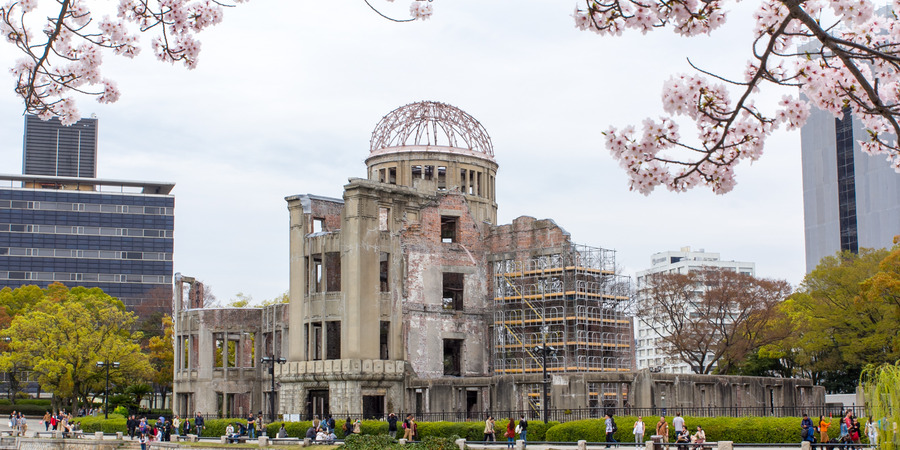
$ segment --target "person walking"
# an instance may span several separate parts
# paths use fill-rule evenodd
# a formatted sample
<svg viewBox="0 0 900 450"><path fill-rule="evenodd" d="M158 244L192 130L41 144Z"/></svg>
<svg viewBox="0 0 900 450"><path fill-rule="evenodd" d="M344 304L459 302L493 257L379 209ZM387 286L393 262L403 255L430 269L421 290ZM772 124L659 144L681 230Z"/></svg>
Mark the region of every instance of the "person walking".
<svg viewBox="0 0 900 450"><path fill-rule="evenodd" d="M42 423L45 427L45 431L49 431L50 424L51 418L52 417L49 411L46 411L45 414L42 419Z"/></svg>
<svg viewBox="0 0 900 450"><path fill-rule="evenodd" d="M507 438L507 449L513 449L516 435L514 425L514 421L512 417L510 417L508 422L507 429L505 434Z"/></svg>
<svg viewBox="0 0 900 450"><path fill-rule="evenodd" d="M870 445L878 446L878 429L876 425L873 421L871 416L870 416L865 426L865 431Z"/></svg>
<svg viewBox="0 0 900 450"><path fill-rule="evenodd" d="M200 436L205 427L205 421L201 413L198 411L195 418L194 425L195 432L197 436Z"/></svg>
<svg viewBox="0 0 900 450"><path fill-rule="evenodd" d="M614 437L614 433L617 431L617 427L612 417L612 413L605 413L605 421L606 443L613 443L617 442ZM607 444L606 448L609 448L609 444Z"/></svg>
<svg viewBox="0 0 900 450"><path fill-rule="evenodd" d="M645 426L641 416L638 416L634 424L633 430L633 434L635 439L634 442L640 444L644 443Z"/></svg>
<svg viewBox="0 0 900 450"><path fill-rule="evenodd" d="M491 442L495 441L494 420L492 416L488 416L485 422L484 434L483 441L487 442Z"/></svg>
<svg viewBox="0 0 900 450"><path fill-rule="evenodd" d="M403 439L404 439L409 443L412 439L412 425L411 421L412 417L412 414L408 414L402 424L404 431Z"/></svg>
<svg viewBox="0 0 900 450"><path fill-rule="evenodd" d="M820 443L826 443L829 441L829 437L827 431L830 426L830 419L826 422L823 415L820 415L818 424L820 436Z"/></svg>

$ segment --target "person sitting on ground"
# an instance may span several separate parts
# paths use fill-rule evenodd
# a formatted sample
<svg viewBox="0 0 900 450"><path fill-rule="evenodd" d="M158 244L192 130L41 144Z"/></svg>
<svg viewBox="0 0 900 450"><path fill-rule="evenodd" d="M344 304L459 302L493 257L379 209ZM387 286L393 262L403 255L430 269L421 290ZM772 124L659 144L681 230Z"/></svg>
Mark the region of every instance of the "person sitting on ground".
<svg viewBox="0 0 900 450"><path fill-rule="evenodd" d="M320 429L316 434L315 438L315 442L326 442L328 438L328 434L327 433L324 429Z"/></svg>
<svg viewBox="0 0 900 450"><path fill-rule="evenodd" d="M277 438L285 438L288 436L287 435L284 423L282 423L277 433Z"/></svg>
<svg viewBox="0 0 900 450"><path fill-rule="evenodd" d="M315 427L310 426L307 430L305 436L305 437L309 439L314 440L316 439L316 434Z"/></svg>
<svg viewBox="0 0 900 450"><path fill-rule="evenodd" d="M337 441L337 437L333 430L331 430L328 434L327 436L326 443L333 443L336 439Z"/></svg>

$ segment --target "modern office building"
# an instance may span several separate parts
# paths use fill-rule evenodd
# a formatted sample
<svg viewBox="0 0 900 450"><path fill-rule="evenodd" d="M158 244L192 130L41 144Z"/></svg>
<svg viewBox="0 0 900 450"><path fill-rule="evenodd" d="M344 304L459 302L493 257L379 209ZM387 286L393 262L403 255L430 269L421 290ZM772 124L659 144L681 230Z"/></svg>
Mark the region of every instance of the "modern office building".
<svg viewBox="0 0 900 450"><path fill-rule="evenodd" d="M855 252L860 248L890 248L893 244L893 237L900 234L900 175L892 169L884 157L867 155L860 150L859 140L867 138L860 121L853 118L848 111L842 118L836 118L830 113L813 108L807 122L801 129L801 145L805 235L807 272L812 271L822 258L844 250Z"/></svg>
<svg viewBox="0 0 900 450"><path fill-rule="evenodd" d="M670 251L653 254L651 258L651 268L636 273L636 284L637 308L643 310L649 309L642 304L647 300L641 297L641 293L649 275L669 273L685 274L707 268L729 269L748 275L755 276L755 263L735 261L722 261L719 253L708 253L703 249L692 251L690 247L684 247L677 251ZM637 368L669 373L693 373L689 364L673 360L665 355L661 347L665 331L658 324L663 318L656 320L652 316L648 319L635 318L636 350ZM686 315L691 311L685 311Z"/></svg>
<svg viewBox="0 0 900 450"><path fill-rule="evenodd" d="M168 308L172 285L174 236L174 197L170 194L175 184L167 183L96 179L96 119L83 119L70 129L52 121L44 123L32 116L27 116L24 144L25 175L0 174L0 287L14 288L31 284L45 287L54 281L70 286L100 287L107 293L122 300L131 309L154 302L153 308Z"/></svg>

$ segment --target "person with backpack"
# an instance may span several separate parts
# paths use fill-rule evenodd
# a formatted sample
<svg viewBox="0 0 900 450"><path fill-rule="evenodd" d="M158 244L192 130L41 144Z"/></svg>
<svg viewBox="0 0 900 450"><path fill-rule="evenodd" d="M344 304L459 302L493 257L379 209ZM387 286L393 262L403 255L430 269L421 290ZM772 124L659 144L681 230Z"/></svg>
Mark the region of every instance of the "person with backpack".
<svg viewBox="0 0 900 450"><path fill-rule="evenodd" d="M517 426L516 430L520 437L523 442L523 449L527 444L527 431L528 423L526 419L524 413L520 417L519 423Z"/></svg>
<svg viewBox="0 0 900 450"><path fill-rule="evenodd" d="M643 420L642 422L642 417L638 416L638 417L634 424L633 430L633 434L635 438L635 443L642 444L644 443L645 426Z"/></svg>
<svg viewBox="0 0 900 450"><path fill-rule="evenodd" d="M815 432L813 423L806 413L802 414L801 429L801 437L802 441L807 441L811 442L811 443L815 441Z"/></svg>
<svg viewBox="0 0 900 450"><path fill-rule="evenodd" d="M412 440L412 431L411 420L412 414L408 414L404 420L402 424L404 431L403 439L404 439L408 442Z"/></svg>
<svg viewBox="0 0 900 450"><path fill-rule="evenodd" d="M614 434L617 430L617 426L614 421L612 413L607 412L605 415L605 419L606 443L613 443L617 442L614 437ZM609 448L609 444L605 447Z"/></svg>
<svg viewBox="0 0 900 450"><path fill-rule="evenodd" d="M390 413L387 418L388 426L388 434L392 439L396 439L396 435L398 430L397 427L397 423L398 419L394 413Z"/></svg>

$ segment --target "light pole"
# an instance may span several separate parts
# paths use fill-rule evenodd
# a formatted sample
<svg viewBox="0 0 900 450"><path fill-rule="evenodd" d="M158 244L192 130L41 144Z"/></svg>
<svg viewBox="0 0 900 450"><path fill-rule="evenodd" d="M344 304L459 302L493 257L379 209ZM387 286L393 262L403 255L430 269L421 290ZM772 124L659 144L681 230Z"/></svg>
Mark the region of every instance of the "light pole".
<svg viewBox="0 0 900 450"><path fill-rule="evenodd" d="M549 413L549 401L548 388L549 382L547 374L547 359L548 355L552 356L556 354L556 348L546 345L546 339L544 339L543 345L535 347L535 350L540 352L542 359L542 382L543 394L542 398L543 414L544 424L548 423Z"/></svg>
<svg viewBox="0 0 900 450"><path fill-rule="evenodd" d="M285 364L286 359L282 357L277 358L273 357L265 356L260 359L263 364L269 364L269 372L271 376L271 382L270 405L269 424L275 421L275 373L274 368L276 363L281 364Z"/></svg>
<svg viewBox="0 0 900 450"><path fill-rule="evenodd" d="M109 377L110 367L119 368L120 364L119 362L99 361L96 364L98 368L106 368L106 384L104 404L104 409L105 419L108 419L108 411Z"/></svg>

